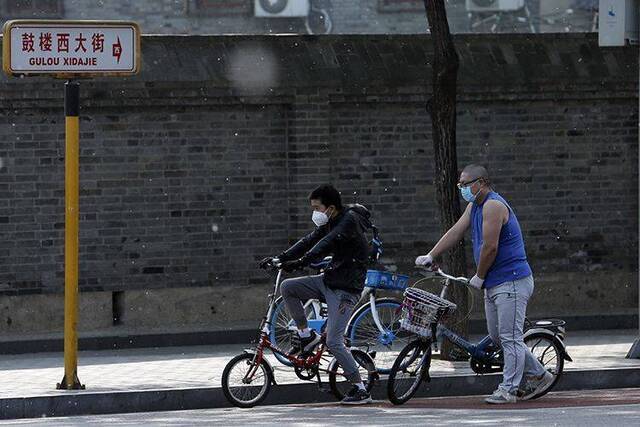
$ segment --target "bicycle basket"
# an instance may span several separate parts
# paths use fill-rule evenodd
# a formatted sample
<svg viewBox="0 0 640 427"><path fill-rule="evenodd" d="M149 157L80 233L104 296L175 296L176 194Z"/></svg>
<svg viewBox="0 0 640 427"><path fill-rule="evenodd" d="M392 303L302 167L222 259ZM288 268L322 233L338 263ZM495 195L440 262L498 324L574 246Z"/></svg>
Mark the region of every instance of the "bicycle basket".
<svg viewBox="0 0 640 427"><path fill-rule="evenodd" d="M404 293L404 298L402 306L402 316L400 322L401 328L425 337L430 337L432 334L431 324L439 321L456 310L457 306L453 303L438 296L423 290L414 288L407 288Z"/></svg>
<svg viewBox="0 0 640 427"><path fill-rule="evenodd" d="M367 273L365 282L365 286L378 289L395 290L403 290L407 288L409 279L409 276L402 275L393 273L375 270L367 270Z"/></svg>

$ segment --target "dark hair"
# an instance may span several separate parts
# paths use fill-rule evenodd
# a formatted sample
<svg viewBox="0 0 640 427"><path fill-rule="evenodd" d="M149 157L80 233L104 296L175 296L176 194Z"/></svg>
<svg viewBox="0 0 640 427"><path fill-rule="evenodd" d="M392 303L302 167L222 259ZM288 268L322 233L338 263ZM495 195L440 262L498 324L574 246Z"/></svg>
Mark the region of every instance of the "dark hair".
<svg viewBox="0 0 640 427"><path fill-rule="evenodd" d="M343 208L342 202L340 194L336 188L331 185L325 184L321 185L312 191L309 196L309 200L319 200L326 207L333 205L339 210L342 210Z"/></svg>

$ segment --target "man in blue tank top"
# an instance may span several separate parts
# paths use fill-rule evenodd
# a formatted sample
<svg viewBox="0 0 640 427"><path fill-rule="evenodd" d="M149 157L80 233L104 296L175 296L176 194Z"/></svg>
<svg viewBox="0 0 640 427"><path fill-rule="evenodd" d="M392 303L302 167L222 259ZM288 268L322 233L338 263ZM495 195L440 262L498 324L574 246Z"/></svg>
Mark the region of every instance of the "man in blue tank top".
<svg viewBox="0 0 640 427"><path fill-rule="evenodd" d="M488 174L484 166L468 165L461 173L458 185L462 196L468 203L464 213L454 226L448 230L428 254L417 258L416 265L430 266L433 260L463 239L465 231L470 227L474 258L478 270L468 284L476 289L484 289L485 299L485 310L489 334L494 342L502 347L504 355L503 380L494 393L486 399L487 404L516 403L516 394L525 375L528 387L533 387L537 394L550 386L554 378L552 374L546 371L525 345L523 339L523 329L527 303L534 290L534 282L531 269L527 260L521 229L515 214L507 202L497 193L492 190Z"/></svg>

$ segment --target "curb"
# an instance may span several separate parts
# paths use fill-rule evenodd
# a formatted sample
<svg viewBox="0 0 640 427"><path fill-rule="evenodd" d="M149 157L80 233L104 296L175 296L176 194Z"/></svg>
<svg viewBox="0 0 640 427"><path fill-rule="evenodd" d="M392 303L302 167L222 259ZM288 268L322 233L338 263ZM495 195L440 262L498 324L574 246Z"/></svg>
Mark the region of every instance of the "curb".
<svg viewBox="0 0 640 427"><path fill-rule="evenodd" d="M36 418L47 417L178 410L203 409L230 407L219 387L172 389L90 393L77 393L64 395L40 396L0 399L0 419ZM640 368L565 371L554 391L605 389L637 387L640 382ZM432 378L431 382L422 385L415 397L433 397L478 395L491 393L497 385L500 378L499 373L482 376L469 375ZM275 385L263 405L335 402L335 398L328 392L319 391L316 384L310 383ZM377 399L386 400L386 380L382 380L374 390L373 397Z"/></svg>

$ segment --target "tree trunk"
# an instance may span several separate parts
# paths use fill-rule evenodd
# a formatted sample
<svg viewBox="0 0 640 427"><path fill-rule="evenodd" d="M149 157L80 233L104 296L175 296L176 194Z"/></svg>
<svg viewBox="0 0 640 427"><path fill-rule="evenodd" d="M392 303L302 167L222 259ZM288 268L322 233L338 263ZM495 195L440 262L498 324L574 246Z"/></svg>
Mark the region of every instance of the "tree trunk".
<svg viewBox="0 0 640 427"><path fill-rule="evenodd" d="M441 220L441 227L444 232L454 225L461 215L461 210L456 186L458 175L456 148L456 88L459 60L450 34L444 0L424 0L429 25L434 46L433 71L433 96L427 103L427 110L431 116L435 161L435 183ZM447 298L458 305L457 311L446 323L454 330L465 337L468 333L468 319L464 319L468 312L468 291L466 287L453 282L449 288ZM466 262L463 242L444 255L444 268L452 275L466 275ZM450 360L457 357L451 351L452 345L446 340L442 349L442 357Z"/></svg>

